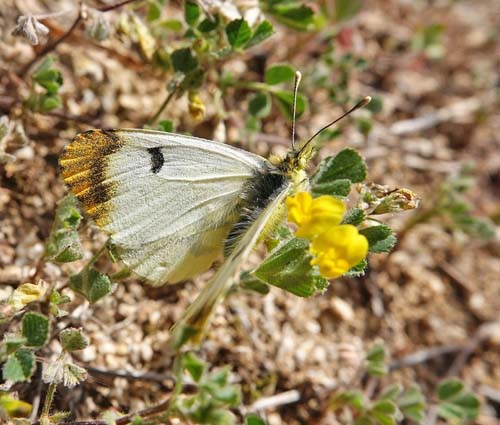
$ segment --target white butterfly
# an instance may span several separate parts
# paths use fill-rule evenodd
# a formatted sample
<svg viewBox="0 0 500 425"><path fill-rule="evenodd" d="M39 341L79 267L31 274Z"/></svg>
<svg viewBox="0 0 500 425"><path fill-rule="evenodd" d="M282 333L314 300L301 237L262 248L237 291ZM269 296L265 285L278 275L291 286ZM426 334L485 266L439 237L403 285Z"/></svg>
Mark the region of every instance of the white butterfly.
<svg viewBox="0 0 500 425"><path fill-rule="evenodd" d="M181 320L183 324L202 330L211 312L239 268L268 226L278 223L285 217L284 199L292 192L307 186L307 178L304 169L312 153L310 142L319 132L298 149L292 148L283 160L272 162L249 152L210 140L149 130L132 129L128 130L92 130L78 135L66 148L60 159L63 180L82 203L84 211L104 230L108 232L119 256L128 267L154 285L178 282L195 276L208 269L226 247L226 259ZM366 104L366 99L350 111Z"/></svg>

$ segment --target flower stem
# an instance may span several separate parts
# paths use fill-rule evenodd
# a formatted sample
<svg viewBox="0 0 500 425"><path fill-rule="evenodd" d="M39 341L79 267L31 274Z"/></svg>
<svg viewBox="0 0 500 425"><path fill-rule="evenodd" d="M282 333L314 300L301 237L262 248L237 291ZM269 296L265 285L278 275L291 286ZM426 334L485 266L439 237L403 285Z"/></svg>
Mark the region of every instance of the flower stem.
<svg viewBox="0 0 500 425"><path fill-rule="evenodd" d="M177 87L170 92L166 98L152 118L147 122L150 126L154 125L164 110L168 105L172 99L177 90L176 91Z"/></svg>
<svg viewBox="0 0 500 425"><path fill-rule="evenodd" d="M48 419L49 415L50 409L56 389L56 385L55 383L51 383L48 388L43 407L41 415L41 418L47 417Z"/></svg>
<svg viewBox="0 0 500 425"><path fill-rule="evenodd" d="M107 242L103 244L99 249L91 258L88 262L85 268L87 268L91 266L96 262L99 257L103 252L105 249L107 245Z"/></svg>
<svg viewBox="0 0 500 425"><path fill-rule="evenodd" d="M173 366L173 370L175 377L175 385L170 398L168 406L162 416L162 419L165 419L169 417L172 411L175 407L175 403L179 395L182 391L184 385L183 376L183 366L182 368L183 361L183 357L184 357L183 353L178 352L175 357Z"/></svg>

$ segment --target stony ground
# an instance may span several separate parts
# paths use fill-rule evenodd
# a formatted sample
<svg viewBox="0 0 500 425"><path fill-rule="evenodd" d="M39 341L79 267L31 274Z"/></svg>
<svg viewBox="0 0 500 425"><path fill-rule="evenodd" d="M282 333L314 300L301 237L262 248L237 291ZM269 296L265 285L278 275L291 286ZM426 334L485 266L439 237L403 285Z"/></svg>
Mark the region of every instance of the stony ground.
<svg viewBox="0 0 500 425"><path fill-rule="evenodd" d="M478 424L497 424L500 408L500 247L498 239L485 242L451 230L436 218L411 225L415 213L409 212L387 220L402 234L394 253L372 257L369 272L364 278L334 280L325 294L304 300L275 289L264 297L239 290L219 310L200 355L215 366L230 364L243 389L245 406L272 395L296 389L301 398L289 405L273 406L263 411L271 424L333 423L334 419L321 408L335 387L352 383L364 351L377 341L383 341L390 351L393 371L383 382L418 382L428 394L443 377L457 375L482 398L483 405ZM500 219L500 111L498 104L500 46L498 42L500 15L496 1L372 1L367 1L363 10L346 28L347 47L367 61L367 69L353 72L349 87L354 97L368 94L382 97L385 109L375 116L374 130L365 138L348 122L341 137L326 145L320 155L326 156L348 145L360 150L368 162L370 180L391 186L412 188L422 198L421 211L431 208L439 185L467 163L474 162L474 188L466 194L475 214ZM165 96L165 78L150 68L126 42L115 37L100 44L88 41L79 29L56 49L64 76L64 107L60 113L20 115L25 132L25 141L13 141L6 149L16 160L0 164L0 299L6 299L15 286L32 278L51 227L56 204L66 192L57 174L57 159L62 148L76 133L94 127L138 127L152 115ZM56 406L74 412L77 418L94 418L108 408L126 412L140 409L165 398L173 385L170 376L172 353L168 350L169 329L208 278L208 273L187 284L153 289L132 278L120 283L115 293L92 307L76 296L63 325L82 326L92 342L77 358L78 364L89 368L90 379L80 387L56 395ZM6 110L16 92L26 96L28 85L14 74L35 55L33 47L9 35L18 11L41 12L64 6L64 2L4 1L0 7L0 112L16 118L19 106ZM268 63L286 61L310 74L316 57L325 49L320 34L297 34L284 29L263 46L223 65L249 81L261 78L254 63L264 60ZM228 141L263 154L284 152L290 126L277 113L268 120L262 133L250 146L238 133L245 119L244 92L228 92L224 102L229 113L225 121ZM327 102L323 91L304 86L312 111L299 122L298 133L304 137L341 111ZM412 48L412 38L419 29L434 22L444 25L441 59L431 60ZM196 127L186 116L186 104L177 101L165 114L178 122L177 128L210 137L214 130L210 87L201 94L207 102L207 121ZM63 289L69 273L77 271L81 263L63 266L46 263L39 276ZM105 237L88 223L81 232L89 258ZM38 379L19 388L21 397L31 401L44 390ZM52 31L62 33L69 25L65 20L53 19ZM103 271L115 267L103 258L98 265ZM55 341L44 353L58 353ZM411 354L420 353L413 365ZM432 349L443 348L438 356Z"/></svg>

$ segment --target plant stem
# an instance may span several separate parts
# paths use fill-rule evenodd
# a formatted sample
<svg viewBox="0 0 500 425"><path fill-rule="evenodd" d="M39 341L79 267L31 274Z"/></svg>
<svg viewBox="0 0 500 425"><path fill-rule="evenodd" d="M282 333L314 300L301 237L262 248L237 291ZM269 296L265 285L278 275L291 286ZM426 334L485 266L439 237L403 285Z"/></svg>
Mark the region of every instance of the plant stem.
<svg viewBox="0 0 500 425"><path fill-rule="evenodd" d="M46 45L32 60L21 69L18 75L19 75L22 79L25 75L33 65L35 63L42 58L52 51L61 43L69 37L77 27L80 22L83 18L82 9L82 3L80 3L77 17L71 26L62 36L51 43ZM101 7L96 9L104 13L116 9L133 2L138 0L124 0L115 4ZM51 15L45 16L45 18L53 16L52 13ZM67 14L67 11L63 12Z"/></svg>
<svg viewBox="0 0 500 425"><path fill-rule="evenodd" d="M261 82L243 81L237 81L227 84L227 85L235 88L252 90L255 91L262 91L272 93L276 91L273 87Z"/></svg>
<svg viewBox="0 0 500 425"><path fill-rule="evenodd" d="M62 36L51 43L46 45L35 57L20 70L19 75L22 79L25 75L33 65L35 63L40 59L47 55L48 53L52 51L61 43L72 34L73 31L75 30L82 19L81 7L78 12L78 16L77 17L71 26Z"/></svg>
<svg viewBox="0 0 500 425"><path fill-rule="evenodd" d="M182 391L184 383L183 380L183 369L182 365L183 361L183 357L184 357L182 353L178 352L175 357L173 366L173 370L175 377L175 385L170 398L169 403L167 408L162 415L162 419L166 420L169 416L174 408L177 398Z"/></svg>
<svg viewBox="0 0 500 425"><path fill-rule="evenodd" d="M164 110L168 105L173 97L177 90L177 85L168 95L157 111L154 115L148 122L149 125L154 125Z"/></svg>
<svg viewBox="0 0 500 425"><path fill-rule="evenodd" d="M102 12L107 12L116 9L133 2L138 1L136 0L124 0L122 1L117 3L113 5L111 5L99 7L96 9Z"/></svg>
<svg viewBox="0 0 500 425"><path fill-rule="evenodd" d="M106 248L107 244L107 242L103 244L99 249L91 258L88 262L85 268L87 268L93 265Z"/></svg>
<svg viewBox="0 0 500 425"><path fill-rule="evenodd" d="M48 388L43 407L41 415L41 418L46 417L48 418L49 416L50 409L56 389L56 385L55 383L51 383Z"/></svg>

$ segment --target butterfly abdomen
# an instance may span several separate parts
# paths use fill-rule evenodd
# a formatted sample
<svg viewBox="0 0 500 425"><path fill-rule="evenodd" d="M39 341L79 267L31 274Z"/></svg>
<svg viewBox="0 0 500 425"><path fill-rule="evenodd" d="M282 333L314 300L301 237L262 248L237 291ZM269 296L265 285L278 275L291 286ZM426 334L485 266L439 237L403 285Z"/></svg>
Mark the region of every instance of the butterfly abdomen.
<svg viewBox="0 0 500 425"><path fill-rule="evenodd" d="M113 196L116 190L116 183L107 181L109 162L110 156L118 151L123 145L123 141L111 130L92 130L78 135L65 149L60 159L61 174L64 181L71 191L81 202L86 213L100 226L106 225L109 218L109 201Z"/></svg>

